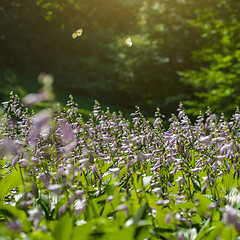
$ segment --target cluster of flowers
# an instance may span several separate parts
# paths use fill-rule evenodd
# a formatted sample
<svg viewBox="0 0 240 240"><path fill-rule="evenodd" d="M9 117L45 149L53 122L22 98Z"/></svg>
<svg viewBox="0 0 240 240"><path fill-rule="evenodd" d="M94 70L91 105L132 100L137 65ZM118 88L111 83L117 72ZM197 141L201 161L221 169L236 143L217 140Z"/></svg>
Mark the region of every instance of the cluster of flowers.
<svg viewBox="0 0 240 240"><path fill-rule="evenodd" d="M3 200L8 204L23 209L27 212L29 221L33 222L34 229L38 229L42 218L49 220L57 218L71 209L77 219L83 219L82 214L91 203L91 198L102 196L107 186L114 180L114 186L124 193L116 204L116 208L110 211L123 211L128 219L131 215L127 198L132 196L135 188L139 204L144 197L145 192L154 197L156 206L180 205L192 201L197 208L198 200L194 198L198 193L207 196L211 204L206 209L210 210L218 208L223 215L223 221L232 224L240 234L240 227L239 218L235 205L239 203L240 196L237 188L240 175L239 159L240 137L240 114L238 108L229 122L223 115L218 119L209 109L205 114L201 113L193 124L185 113L181 103L177 115L172 115L169 121L169 126L166 130L163 125L164 117L157 109L154 122L149 122L136 107L136 113L131 114L132 122L126 119L120 114L112 113L108 110L102 111L99 103L95 102L94 109L88 121L84 122L79 111L78 106L71 97L65 107L61 108L57 105L34 113L25 108L16 96L12 94L9 101L3 103L4 111L0 124L1 172L6 172L6 176L16 169L21 173L22 187L15 187ZM165 215L165 224L173 221L186 224L190 228L194 223L193 218L196 214L197 209L190 211L176 210L168 211ZM49 209L38 201L46 195L51 196L51 202ZM104 198L105 202L111 203L115 197L113 189L109 195ZM149 204L148 213L157 218L156 209ZM140 185L136 188L135 174L142 179ZM21 224L11 223L11 228L21 228ZM236 193L232 199L229 193L233 187ZM230 179L226 184L225 177L230 175ZM220 202L224 197L225 203ZM206 218L211 217L206 214Z"/></svg>

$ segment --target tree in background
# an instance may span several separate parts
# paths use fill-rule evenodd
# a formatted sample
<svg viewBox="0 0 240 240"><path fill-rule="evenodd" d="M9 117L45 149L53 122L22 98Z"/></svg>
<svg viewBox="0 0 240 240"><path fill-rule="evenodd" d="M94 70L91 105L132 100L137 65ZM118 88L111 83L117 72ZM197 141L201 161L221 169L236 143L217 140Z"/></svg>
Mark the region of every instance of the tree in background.
<svg viewBox="0 0 240 240"><path fill-rule="evenodd" d="M33 74L34 78L42 71L52 73L56 79L55 83L57 87L66 91L85 96L90 96L102 100L110 100L115 98L116 91L114 82L118 80L115 71L116 51L113 50L116 37L126 33L135 26L135 15L138 8L128 1L111 0L105 1L100 1L94 0L90 1L78 0L73 1L67 0L58 1L56 0L23 0L18 0L8 1L4 0L0 4L2 13L0 19L3 38L0 39L0 44L6 47L0 49L2 66L10 68L17 72L17 74ZM83 28L83 34L81 38L77 39L72 39L72 33L79 28Z"/></svg>
<svg viewBox="0 0 240 240"><path fill-rule="evenodd" d="M240 20L240 1L228 0L217 1L213 0L207 2L204 8L199 8L197 12L197 17L191 23L193 27L200 29L202 33L201 36L204 42L203 48L193 51L192 60L198 64L197 68L182 72L181 74L183 82L192 86L194 90L194 94L195 98L186 102L190 107L189 112L195 115L198 114L198 110L205 110L206 106L210 106L213 111L219 113L223 112L230 115L240 103Z"/></svg>
<svg viewBox="0 0 240 240"><path fill-rule="evenodd" d="M130 49L124 48L118 49L119 55L119 67L116 69L122 72L119 75L120 82L119 87L123 88L137 98L145 108L153 108L157 106L167 112L175 111L179 102L184 100L192 93L192 88L181 83L177 72L194 67L194 63L191 59L191 52L197 48L200 48L202 43L199 30L190 25L187 21L195 19L195 11L199 5L194 1L166 0L161 1L155 0L141 1L142 5L139 9L137 17L138 21L137 26L134 30L132 37L133 45Z"/></svg>
<svg viewBox="0 0 240 240"><path fill-rule="evenodd" d="M209 105L216 111L231 111L238 104L239 44L239 3L232 0L160 0L90 0L14 0L10 1L2 0L0 4L0 26L1 30L0 43L5 48L0 48L0 69L8 69L4 72L14 71L17 76L22 76L20 84L24 83L31 88L26 79L36 79L38 74L43 71L55 75L55 87L66 94L80 95L86 97L92 97L108 104L113 103L123 106L129 106L140 105L142 109L152 113L156 107L160 107L162 112L170 113L176 110L179 101L185 101L193 107L189 110L194 114ZM71 33L80 28L84 29L81 37L73 39ZM6 78L2 73L0 78L1 86ZM124 43L126 39L130 39L132 44L128 46Z"/></svg>

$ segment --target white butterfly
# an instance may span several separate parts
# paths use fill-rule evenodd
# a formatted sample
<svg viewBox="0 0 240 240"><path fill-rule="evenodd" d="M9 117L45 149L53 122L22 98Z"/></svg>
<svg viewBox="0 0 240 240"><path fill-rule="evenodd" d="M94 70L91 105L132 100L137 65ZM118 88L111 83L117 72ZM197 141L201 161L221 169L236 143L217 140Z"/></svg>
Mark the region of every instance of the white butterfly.
<svg viewBox="0 0 240 240"><path fill-rule="evenodd" d="M77 38L77 37L82 35L83 31L83 29L79 29L77 30L72 34L72 38L75 38L73 39Z"/></svg>
<svg viewBox="0 0 240 240"><path fill-rule="evenodd" d="M125 44L129 47L131 47L133 45L132 41L130 37L129 37L125 40Z"/></svg>

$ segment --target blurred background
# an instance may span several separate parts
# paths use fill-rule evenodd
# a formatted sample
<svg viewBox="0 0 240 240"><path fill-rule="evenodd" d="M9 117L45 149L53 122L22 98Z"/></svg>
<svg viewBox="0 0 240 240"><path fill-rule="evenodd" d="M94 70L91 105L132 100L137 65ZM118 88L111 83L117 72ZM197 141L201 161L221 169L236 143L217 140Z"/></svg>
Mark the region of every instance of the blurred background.
<svg viewBox="0 0 240 240"><path fill-rule="evenodd" d="M232 0L10 0L0 0L0 100L3 101L9 98L9 92L12 90L21 96L27 93L39 91L40 86L37 80L39 74L43 72L54 75L54 90L57 100L65 103L70 93L83 109L92 109L94 99L114 110L120 110L124 112L133 111L137 104L146 116L153 116L155 109L159 107L162 113L167 115L176 112L179 102L183 102L189 114L195 117L199 110L206 111L208 104L215 113L223 112L228 116L234 112L240 101L240 1ZM80 28L84 30L82 35L74 39L71 34ZM132 46L126 44L125 40L130 37Z"/></svg>

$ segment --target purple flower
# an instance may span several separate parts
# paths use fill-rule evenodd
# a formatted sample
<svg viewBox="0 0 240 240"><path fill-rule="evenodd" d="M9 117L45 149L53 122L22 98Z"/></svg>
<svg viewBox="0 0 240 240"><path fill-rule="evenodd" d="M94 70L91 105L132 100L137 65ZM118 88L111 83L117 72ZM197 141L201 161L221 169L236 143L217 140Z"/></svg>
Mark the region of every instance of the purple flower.
<svg viewBox="0 0 240 240"><path fill-rule="evenodd" d="M117 208L117 211L125 210L124 211L127 217L129 217L129 212L128 208L126 204L121 204L123 205L119 205Z"/></svg>
<svg viewBox="0 0 240 240"><path fill-rule="evenodd" d="M120 168L112 168L108 169L109 172L113 174L115 178L119 178L119 176Z"/></svg>
<svg viewBox="0 0 240 240"><path fill-rule="evenodd" d="M170 204L170 200L166 199L165 200L159 199L161 200L157 200L156 203L158 205L165 205Z"/></svg>
<svg viewBox="0 0 240 240"><path fill-rule="evenodd" d="M234 225L238 232L240 233L240 223L238 214L236 209L229 205L226 205L224 209L223 208L224 213L222 221L223 220L224 223L225 221L225 223Z"/></svg>
<svg viewBox="0 0 240 240"><path fill-rule="evenodd" d="M182 233L178 236L177 240L184 240L184 233Z"/></svg>
<svg viewBox="0 0 240 240"><path fill-rule="evenodd" d="M13 230L18 232L19 231L22 229L22 225L20 221L18 220L13 220L7 223L8 228L12 229Z"/></svg>
<svg viewBox="0 0 240 240"><path fill-rule="evenodd" d="M201 139L200 137L199 142L203 143L207 145L209 144L212 138L212 134L209 135L204 137L201 137Z"/></svg>
<svg viewBox="0 0 240 240"><path fill-rule="evenodd" d="M35 231L37 229L38 229L39 224L41 219L42 219L43 215L42 210L41 212L38 208L34 208L36 209L28 210L29 218L29 220L33 222L34 226Z"/></svg>
<svg viewBox="0 0 240 240"><path fill-rule="evenodd" d="M66 211L67 207L65 203L64 205L62 205L58 212L58 215L63 215Z"/></svg>
<svg viewBox="0 0 240 240"><path fill-rule="evenodd" d="M180 221L180 223L183 219L182 216L178 213L177 212L174 216L174 218L176 221Z"/></svg>
<svg viewBox="0 0 240 240"><path fill-rule="evenodd" d="M152 190L154 193L160 197L163 193L162 188L160 187L158 188L156 188Z"/></svg>
<svg viewBox="0 0 240 240"><path fill-rule="evenodd" d="M76 200L74 204L74 210L75 216L79 216L86 208L86 203L85 201L77 200Z"/></svg>
<svg viewBox="0 0 240 240"><path fill-rule="evenodd" d="M166 215L165 220L166 224L167 224L171 221L172 215L172 213L170 212Z"/></svg>
<svg viewBox="0 0 240 240"><path fill-rule="evenodd" d="M177 181L176 179L177 185L181 185L185 183L185 178L183 177L178 177Z"/></svg>
<svg viewBox="0 0 240 240"><path fill-rule="evenodd" d="M45 100L45 94L43 92L39 92L41 93L35 94L33 93L29 94L23 98L23 103L28 106L29 106L33 105L37 103Z"/></svg>
<svg viewBox="0 0 240 240"><path fill-rule="evenodd" d="M49 190L59 195L62 193L62 186L58 184L53 184L48 186L48 190Z"/></svg>
<svg viewBox="0 0 240 240"><path fill-rule="evenodd" d="M142 152L138 152L137 155L137 161L141 162L146 160L150 158L151 156L151 154L143 154Z"/></svg>
<svg viewBox="0 0 240 240"><path fill-rule="evenodd" d="M26 167L28 165L28 161L27 160L23 158L24 159L20 159L18 162L22 167Z"/></svg>
<svg viewBox="0 0 240 240"><path fill-rule="evenodd" d="M115 198L112 196L108 196L106 200L106 202L110 202Z"/></svg>

